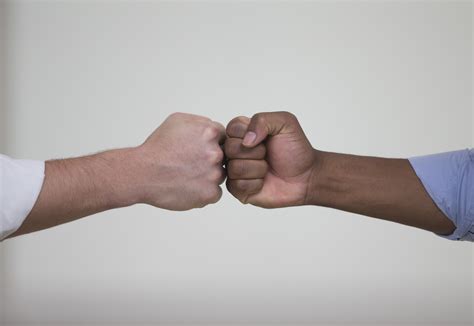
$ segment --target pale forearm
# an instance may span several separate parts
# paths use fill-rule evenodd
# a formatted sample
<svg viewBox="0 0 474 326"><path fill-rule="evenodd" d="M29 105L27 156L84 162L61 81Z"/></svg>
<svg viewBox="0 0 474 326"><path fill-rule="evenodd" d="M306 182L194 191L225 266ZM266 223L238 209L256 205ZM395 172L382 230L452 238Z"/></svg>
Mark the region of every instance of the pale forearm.
<svg viewBox="0 0 474 326"><path fill-rule="evenodd" d="M32 232L62 224L93 214L110 209L131 205L140 199L133 193L138 194L131 181L131 172L134 166L133 152L134 148L109 151L89 156L60 160L46 161L45 176L43 186L37 201L32 210L20 228L11 237Z"/></svg>
<svg viewBox="0 0 474 326"><path fill-rule="evenodd" d="M11 237L36 231L73 221L80 218L107 210L132 205L136 203L143 203L170 210L186 210L205 206L220 199L222 191L219 185L224 181L225 175L222 163L224 155L219 143L223 142L225 135L223 126L206 118L187 114L177 113L169 116L144 143L137 147L114 150L84 157L46 162L45 177L40 194L33 208L20 227Z"/></svg>
<svg viewBox="0 0 474 326"><path fill-rule="evenodd" d="M454 229L454 225L439 209L425 190L422 184L414 172L408 160L402 159L391 159L350 155L324 152L317 152L317 161L308 193L307 201L311 204L329 207L387 220L424 229L440 234L450 234Z"/></svg>

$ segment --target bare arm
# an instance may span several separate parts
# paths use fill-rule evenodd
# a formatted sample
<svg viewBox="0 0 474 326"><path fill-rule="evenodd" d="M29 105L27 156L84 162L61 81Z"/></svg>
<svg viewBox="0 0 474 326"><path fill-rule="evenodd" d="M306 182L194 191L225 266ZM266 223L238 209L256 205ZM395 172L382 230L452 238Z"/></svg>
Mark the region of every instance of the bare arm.
<svg viewBox="0 0 474 326"><path fill-rule="evenodd" d="M389 159L322 152L318 152L315 156L317 162L308 188L307 204L329 207L391 221L427 230L440 234L451 234L454 230L454 225L439 209L428 195L407 159Z"/></svg>
<svg viewBox="0 0 474 326"><path fill-rule="evenodd" d="M454 229L454 225L438 208L426 191L406 159L390 159L331 153L314 150L300 126L295 116L286 112L269 112L257 114L251 119L244 117L239 117L231 121L227 127L226 155L229 159L227 187L232 194L242 202L269 208L303 205L319 205L352 212L412 226L441 234L450 234ZM266 150L266 154L262 156L262 144Z"/></svg>
<svg viewBox="0 0 474 326"><path fill-rule="evenodd" d="M134 149L121 149L84 157L45 162L45 179L38 199L29 215L20 228L9 237L13 237L65 223L106 210L131 205L139 200L133 196L133 190L127 191L123 188L125 184L133 185L131 171L126 166L133 166L134 154Z"/></svg>
<svg viewBox="0 0 474 326"><path fill-rule="evenodd" d="M206 118L187 114L173 114L149 137L145 143L137 147L114 150L84 157L46 162L45 179L38 199L29 215L19 229L9 237L13 237L48 228L65 223L106 210L141 203L172 210L185 210L201 207L219 200L222 192L219 184L224 181L225 175L222 165L223 155L219 142L223 142L225 136L224 127Z"/></svg>

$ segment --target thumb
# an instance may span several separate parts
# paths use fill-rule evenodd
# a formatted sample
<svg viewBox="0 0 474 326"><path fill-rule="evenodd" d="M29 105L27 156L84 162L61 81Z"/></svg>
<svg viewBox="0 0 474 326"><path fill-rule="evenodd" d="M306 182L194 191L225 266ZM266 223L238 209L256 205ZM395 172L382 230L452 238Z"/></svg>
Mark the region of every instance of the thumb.
<svg viewBox="0 0 474 326"><path fill-rule="evenodd" d="M252 148L259 144L269 136L274 136L292 129L298 125L296 117L292 114L288 112L264 112L255 114L251 119L242 142L243 146Z"/></svg>

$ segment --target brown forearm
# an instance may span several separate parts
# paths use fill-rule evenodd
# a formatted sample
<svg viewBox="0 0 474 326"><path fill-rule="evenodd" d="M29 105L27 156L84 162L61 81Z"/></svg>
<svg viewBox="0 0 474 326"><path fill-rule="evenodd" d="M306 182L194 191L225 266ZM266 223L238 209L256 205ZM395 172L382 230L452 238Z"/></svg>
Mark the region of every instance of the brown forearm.
<svg viewBox="0 0 474 326"><path fill-rule="evenodd" d="M453 232L454 226L450 220L439 210L425 190L422 184L414 172L408 160L404 159L392 159L369 157L323 152L317 152L317 161L310 185L308 201L312 204L334 208L408 225L441 234L449 234Z"/></svg>
<svg viewBox="0 0 474 326"><path fill-rule="evenodd" d="M130 172L129 159L131 149L109 151L85 157L50 161L46 162L45 171L45 179L39 197L32 210L20 228L9 237L16 236L48 228L65 223L106 210L132 204L134 200L129 195L133 189L127 190L131 185L126 185L127 176Z"/></svg>

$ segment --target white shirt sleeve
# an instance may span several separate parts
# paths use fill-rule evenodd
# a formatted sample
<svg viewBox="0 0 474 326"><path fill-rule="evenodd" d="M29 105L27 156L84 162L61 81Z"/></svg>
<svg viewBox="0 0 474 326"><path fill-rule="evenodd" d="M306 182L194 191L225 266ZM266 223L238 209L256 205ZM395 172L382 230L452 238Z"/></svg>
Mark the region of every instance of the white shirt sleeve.
<svg viewBox="0 0 474 326"><path fill-rule="evenodd" d="M16 160L0 154L0 241L17 230L22 224L32 209L40 193L44 179L45 163L41 161L21 160Z"/></svg>

